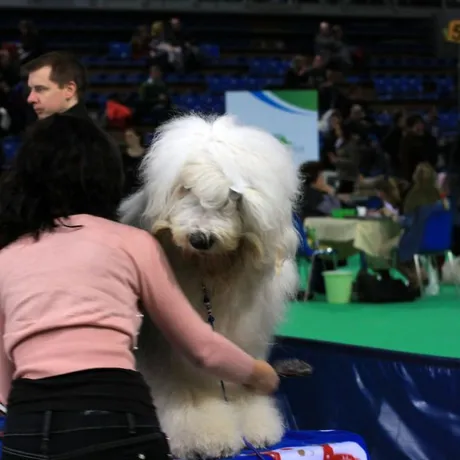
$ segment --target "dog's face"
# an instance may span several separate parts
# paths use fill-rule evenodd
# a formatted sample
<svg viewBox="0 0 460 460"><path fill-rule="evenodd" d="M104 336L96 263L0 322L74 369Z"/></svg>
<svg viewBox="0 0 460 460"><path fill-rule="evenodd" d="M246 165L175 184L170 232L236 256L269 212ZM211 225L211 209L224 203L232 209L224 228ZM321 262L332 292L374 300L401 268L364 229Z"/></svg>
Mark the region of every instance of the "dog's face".
<svg viewBox="0 0 460 460"><path fill-rule="evenodd" d="M242 234L242 218L239 211L239 204L242 196L229 188L226 196L218 196L213 200L207 201L203 198L192 188L180 185L176 193L176 197L169 215L170 229L174 243L186 252L214 255L226 253L234 251L238 248Z"/></svg>
<svg viewBox="0 0 460 460"><path fill-rule="evenodd" d="M191 255L210 256L215 256L227 254L237 251L240 245L244 229L241 208L242 195L233 188L228 180L214 167L204 164L190 164L183 170L169 202L166 218L161 226L163 230L169 230L175 245Z"/></svg>

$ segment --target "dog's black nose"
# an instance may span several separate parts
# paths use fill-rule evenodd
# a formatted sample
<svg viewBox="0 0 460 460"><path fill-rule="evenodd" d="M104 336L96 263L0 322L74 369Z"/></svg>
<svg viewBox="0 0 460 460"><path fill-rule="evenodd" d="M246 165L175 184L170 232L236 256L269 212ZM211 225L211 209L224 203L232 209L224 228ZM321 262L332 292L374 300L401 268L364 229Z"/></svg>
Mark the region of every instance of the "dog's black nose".
<svg viewBox="0 0 460 460"><path fill-rule="evenodd" d="M191 234L190 233L189 239L190 245L194 248L198 250L206 250L210 249L213 245L215 241L214 237L211 235L209 236L202 232L197 231Z"/></svg>

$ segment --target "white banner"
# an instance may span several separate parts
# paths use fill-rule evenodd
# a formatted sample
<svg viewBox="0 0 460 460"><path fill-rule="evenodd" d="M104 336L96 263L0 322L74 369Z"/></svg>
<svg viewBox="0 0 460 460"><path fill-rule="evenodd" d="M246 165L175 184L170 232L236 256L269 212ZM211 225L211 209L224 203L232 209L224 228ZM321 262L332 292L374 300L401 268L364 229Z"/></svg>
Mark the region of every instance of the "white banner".
<svg viewBox="0 0 460 460"><path fill-rule="evenodd" d="M282 142L292 147L295 161L297 165L307 161L317 161L319 157L319 144L317 98L317 92L308 90L277 90L275 91L243 91L227 92L225 96L226 106L226 112L236 116L242 123L262 128L275 136Z"/></svg>

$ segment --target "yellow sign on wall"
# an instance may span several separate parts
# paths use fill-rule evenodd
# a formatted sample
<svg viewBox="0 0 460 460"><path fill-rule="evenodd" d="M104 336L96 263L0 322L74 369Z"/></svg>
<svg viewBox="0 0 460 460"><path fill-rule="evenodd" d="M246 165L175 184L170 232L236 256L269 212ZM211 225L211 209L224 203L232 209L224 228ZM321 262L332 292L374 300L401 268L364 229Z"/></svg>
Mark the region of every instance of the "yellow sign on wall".
<svg viewBox="0 0 460 460"><path fill-rule="evenodd" d="M447 32L447 41L455 43L460 43L460 19L458 20L453 20L449 22Z"/></svg>

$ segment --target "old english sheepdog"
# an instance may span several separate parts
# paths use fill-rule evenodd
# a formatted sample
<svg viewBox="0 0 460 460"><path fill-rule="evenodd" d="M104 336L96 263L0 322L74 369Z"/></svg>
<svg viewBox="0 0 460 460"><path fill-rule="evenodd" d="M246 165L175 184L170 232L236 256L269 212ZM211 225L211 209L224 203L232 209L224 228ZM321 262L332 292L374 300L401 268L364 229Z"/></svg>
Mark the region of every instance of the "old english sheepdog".
<svg viewBox="0 0 460 460"><path fill-rule="evenodd" d="M187 115L176 118L162 126L143 162L141 173L143 185L140 191L126 200L121 207L122 222L148 229L160 242L183 290L191 303L206 321L207 311L204 304L203 287L207 290L215 322L215 329L256 358L267 358L276 327L283 317L287 300L297 289L297 272L295 262L297 238L292 221L292 208L298 188L297 172L289 149L265 131L240 124L230 116L207 117L196 115ZM176 352L147 319L140 332L138 364L151 388L163 429L169 437L173 454L180 458L229 456L244 448L243 438L259 448L279 442L283 434L283 420L272 398L255 394L241 386L225 383L228 401L224 400L220 382L192 365Z"/></svg>

